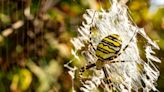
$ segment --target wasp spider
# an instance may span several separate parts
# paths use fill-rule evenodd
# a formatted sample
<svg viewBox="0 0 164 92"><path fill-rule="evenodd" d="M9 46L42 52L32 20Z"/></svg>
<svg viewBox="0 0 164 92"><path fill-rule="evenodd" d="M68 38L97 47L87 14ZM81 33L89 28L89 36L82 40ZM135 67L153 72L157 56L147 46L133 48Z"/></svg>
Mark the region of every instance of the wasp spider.
<svg viewBox="0 0 164 92"><path fill-rule="evenodd" d="M105 78L105 83L106 83L110 86L108 87L112 87L112 84L107 71L105 67L104 66L105 64L109 64L119 62L125 62L123 61L117 61L113 60L115 59L124 52L129 45L129 44L133 39L133 38L137 32L135 32L131 39L130 39L128 44L124 46L126 47L122 48L122 41L121 37L117 34L112 34L105 37L101 40L99 44L98 44L96 49L92 48L95 50L96 55L98 59L97 59L96 63L93 63L85 66L81 68L80 67L80 72L81 74L87 70L91 68L96 66L97 69L103 69L104 74L106 79ZM90 41L90 45L93 47L92 43Z"/></svg>

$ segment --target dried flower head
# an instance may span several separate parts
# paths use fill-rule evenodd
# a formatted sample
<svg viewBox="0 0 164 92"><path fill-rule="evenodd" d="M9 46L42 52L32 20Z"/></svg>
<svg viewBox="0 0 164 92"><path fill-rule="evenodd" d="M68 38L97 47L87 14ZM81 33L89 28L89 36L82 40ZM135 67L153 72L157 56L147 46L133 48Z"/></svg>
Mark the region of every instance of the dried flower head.
<svg viewBox="0 0 164 92"><path fill-rule="evenodd" d="M79 56L77 54L78 50L85 58L86 62L86 66L82 67L80 73L79 73L80 79L82 83L80 90L86 92L96 92L101 88L106 91L110 91L114 90L122 92L131 92L132 90L138 92L138 90L142 90L143 92L147 92L151 90L157 91L156 87L156 82L159 76L159 71L152 62L161 62L158 58L152 55L152 54L156 53L151 49L159 49L158 45L149 38L144 31L144 29L136 26L131 19L129 15L127 5L122 5L115 0L113 0L111 8L108 10L96 11L88 9L84 17L85 21L82 22L82 26L78 28L79 36L71 40L71 41L75 48L72 52L75 58L80 61ZM141 58L139 54L139 49L137 46L137 41L136 34L143 36L146 41L145 49L146 61ZM85 81L83 80L84 76L80 74L84 72L90 70L94 71ZM74 74L77 68L72 68L68 67L70 68L70 73L74 81ZM111 54L112 52L108 47L113 48L113 52L115 54ZM116 48L117 44L121 44L119 48ZM114 39L109 37L118 36ZM113 43L113 46L106 43ZM99 44L102 43L102 46ZM106 54L104 54L106 50Z"/></svg>

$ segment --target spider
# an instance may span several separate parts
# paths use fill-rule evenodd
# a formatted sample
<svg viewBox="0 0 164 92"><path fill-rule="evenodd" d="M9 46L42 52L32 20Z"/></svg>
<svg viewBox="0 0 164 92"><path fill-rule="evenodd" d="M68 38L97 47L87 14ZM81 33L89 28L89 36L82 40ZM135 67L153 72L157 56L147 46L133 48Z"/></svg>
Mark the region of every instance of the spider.
<svg viewBox="0 0 164 92"><path fill-rule="evenodd" d="M106 64L116 63L121 62L125 62L123 61L117 61L113 60L115 59L123 53L128 47L130 42L131 42L132 42L133 38L136 34L138 32L135 32L132 37L129 41L129 43L127 45L126 44L124 48L122 48L122 41L121 37L117 34L111 34L105 37L101 40L97 46L97 48L95 49L92 44L90 40L90 43L88 43L92 46L95 52L97 58L98 58L96 62L97 63L93 63L85 66L81 68L80 67L80 72L81 74L87 70L91 68L96 66L97 69L103 69L104 75L105 73L105 78L108 80L104 81L108 84L111 84L111 80L107 77L109 76L107 71L105 67L103 66ZM91 41L91 38L90 39Z"/></svg>

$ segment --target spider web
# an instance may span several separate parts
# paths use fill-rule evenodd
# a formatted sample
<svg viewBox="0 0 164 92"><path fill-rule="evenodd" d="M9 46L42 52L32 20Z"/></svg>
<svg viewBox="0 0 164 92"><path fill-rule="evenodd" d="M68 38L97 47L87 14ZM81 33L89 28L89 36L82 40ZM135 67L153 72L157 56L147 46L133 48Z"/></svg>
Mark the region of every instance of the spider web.
<svg viewBox="0 0 164 92"><path fill-rule="evenodd" d="M158 91L155 86L156 86L156 82L159 76L159 72L155 65L154 66L153 62L161 62L158 58L151 54L155 54L155 52L151 49L159 49L158 45L147 36L143 28L140 28L135 25L131 19L129 14L128 12L128 8L126 5L122 5L115 0L113 0L111 8L109 10L105 10L97 11L90 9L86 10L86 12L83 16L85 21L82 22L82 26L78 27L79 36L75 38L74 37L71 41L75 48L76 49L71 51L74 56L74 58L78 59L80 62L79 55L77 55L77 51L82 50L82 52L81 52L85 58L87 64L91 63L95 63L97 59L94 49L102 39L108 35L113 34L117 34L121 37L122 41L122 49L128 44L129 46L123 53L114 60L122 61L126 61L122 63L106 64L105 67L107 70L115 89L122 92L129 92L132 90L138 92L139 88L143 90L143 92L147 92L151 90L156 91ZM102 84L105 84L104 89L105 91L109 91L111 90L106 87L106 85L103 81L104 75L102 70L98 70L95 68L91 69L95 72L92 76L91 79L81 83L84 85L80 88L81 91L88 92L94 92L98 91L98 87ZM139 53L139 49L137 46L137 40L136 36L137 34L142 36L145 41L146 39L145 54L147 60L145 61L140 57ZM73 81L75 77L75 71L78 69L75 67L69 67L68 64L64 65L70 69L69 73L72 77ZM88 45L86 45L90 40L91 37L91 42L94 46ZM91 28L94 28L93 27L97 28L90 34ZM88 50L83 50L84 46ZM132 42L129 42L131 38L132 38ZM71 63L74 59L73 60L69 62ZM73 89L75 92L74 88Z"/></svg>

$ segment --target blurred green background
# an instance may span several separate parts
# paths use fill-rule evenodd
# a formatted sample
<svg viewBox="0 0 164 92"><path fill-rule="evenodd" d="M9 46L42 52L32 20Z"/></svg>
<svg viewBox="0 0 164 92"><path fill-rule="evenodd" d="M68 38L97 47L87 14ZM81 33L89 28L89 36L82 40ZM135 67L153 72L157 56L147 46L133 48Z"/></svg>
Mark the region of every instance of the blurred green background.
<svg viewBox="0 0 164 92"><path fill-rule="evenodd" d="M72 44L70 43L70 39L77 36L77 29L80 25L83 20L82 15L86 9L92 8L90 9L100 10L100 8L106 9L110 8L110 4L108 0L0 0L0 92L71 92L71 87L72 85L71 78L68 73L68 69L63 66L74 57L71 54L71 48L73 48ZM164 0L130 0L127 4L131 12L131 15L137 25L142 28L143 27L148 35L159 45L161 49L156 51L156 56L160 58L164 62ZM164 91L164 63L162 62L161 64L156 64L160 71L160 75L157 88L162 92ZM77 62L73 65L81 66L81 62ZM142 44L142 41L138 41L138 44Z"/></svg>

